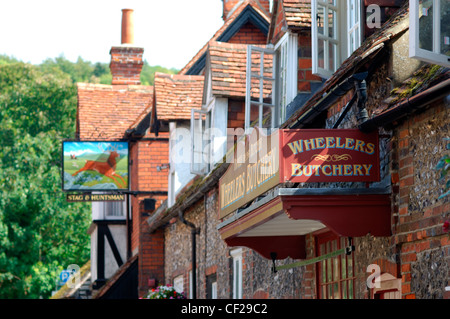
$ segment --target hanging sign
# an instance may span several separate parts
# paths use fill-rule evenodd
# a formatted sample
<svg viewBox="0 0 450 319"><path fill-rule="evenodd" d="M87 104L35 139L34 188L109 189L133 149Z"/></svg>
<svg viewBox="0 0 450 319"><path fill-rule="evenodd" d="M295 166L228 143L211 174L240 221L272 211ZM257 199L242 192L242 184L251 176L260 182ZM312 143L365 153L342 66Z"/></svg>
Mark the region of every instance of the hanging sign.
<svg viewBox="0 0 450 319"><path fill-rule="evenodd" d="M219 181L219 218L222 218L280 183L279 172L279 138L278 131L268 136L263 130L253 129L251 134L240 140L233 151L233 155L229 156L232 162L225 173Z"/></svg>
<svg viewBox="0 0 450 319"><path fill-rule="evenodd" d="M350 129L322 130L310 129L306 130L283 130L281 143L282 171L283 182L290 181L295 183L316 182L374 182L380 180L379 157L379 144L377 132L369 134L364 133L359 130Z"/></svg>
<svg viewBox="0 0 450 319"><path fill-rule="evenodd" d="M247 136L236 144L233 160L225 173L219 181L219 218L225 217L274 187L285 182L301 183L322 182L375 182L380 180L379 146L378 132L367 134L355 129L291 129L277 130L270 135L265 134L265 130L255 129Z"/></svg>
<svg viewBox="0 0 450 319"><path fill-rule="evenodd" d="M86 192L97 191L110 192L125 191L129 189L129 147L128 142L114 141L63 141L62 146L62 187L63 191L74 192Z"/></svg>

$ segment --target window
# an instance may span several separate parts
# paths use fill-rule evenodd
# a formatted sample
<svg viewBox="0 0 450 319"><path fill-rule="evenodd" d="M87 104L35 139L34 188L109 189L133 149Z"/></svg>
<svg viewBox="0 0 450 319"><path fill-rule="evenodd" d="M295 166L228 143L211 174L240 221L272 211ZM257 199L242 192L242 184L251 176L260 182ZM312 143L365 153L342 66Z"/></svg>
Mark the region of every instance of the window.
<svg viewBox="0 0 450 319"><path fill-rule="evenodd" d="M192 109L191 114L191 146L192 150L191 155L191 173L200 175L204 175L209 172L210 143L209 138L210 140L209 132L210 134L210 112L202 110L198 110Z"/></svg>
<svg viewBox="0 0 450 319"><path fill-rule="evenodd" d="M322 77L327 78L331 76L338 68L342 62L352 54L361 44L361 34L362 30L361 23L361 0L312 0L312 65L313 73Z"/></svg>
<svg viewBox="0 0 450 319"><path fill-rule="evenodd" d="M447 0L410 0L410 57L416 58L423 61L435 64L439 64L445 66L450 66L450 2Z"/></svg>
<svg viewBox="0 0 450 319"><path fill-rule="evenodd" d="M177 293L183 293L184 291L184 282L183 275L181 275L176 277L175 277L173 281L173 286Z"/></svg>
<svg viewBox="0 0 450 319"><path fill-rule="evenodd" d="M97 220L126 219L126 201L106 201L104 202L92 202L92 216L93 220ZM93 194L103 194L105 193L96 192Z"/></svg>
<svg viewBox="0 0 450 319"><path fill-rule="evenodd" d="M216 281L212 283L211 286L211 299L217 299L217 283Z"/></svg>
<svg viewBox="0 0 450 319"><path fill-rule="evenodd" d="M190 299L194 299L193 296L193 286L194 288L193 281L193 273L191 269L189 272L189 295Z"/></svg>
<svg viewBox="0 0 450 319"><path fill-rule="evenodd" d="M317 264L319 277L318 278L318 294L320 299L354 299L355 294L354 287L355 278L354 267L354 254L348 255L343 254L336 257L326 259L318 263ZM317 245L318 249L317 254L319 256L327 254L346 247L346 239L338 237L332 233L328 233L317 237Z"/></svg>
<svg viewBox="0 0 450 319"><path fill-rule="evenodd" d="M217 299L217 276L215 273L206 277L206 282L207 286L206 297L208 299Z"/></svg>
<svg viewBox="0 0 450 319"><path fill-rule="evenodd" d="M247 53L246 87L245 126L246 132L250 127L273 128L277 127L285 121L285 110L287 105L294 99L297 94L297 71L298 55L297 50L298 44L298 40L297 36L288 32L283 37L274 48L264 48L256 46L248 46Z"/></svg>
<svg viewBox="0 0 450 319"><path fill-rule="evenodd" d="M233 266L232 265L233 271L233 299L242 299L242 250L241 248L230 251L230 254L232 258Z"/></svg>

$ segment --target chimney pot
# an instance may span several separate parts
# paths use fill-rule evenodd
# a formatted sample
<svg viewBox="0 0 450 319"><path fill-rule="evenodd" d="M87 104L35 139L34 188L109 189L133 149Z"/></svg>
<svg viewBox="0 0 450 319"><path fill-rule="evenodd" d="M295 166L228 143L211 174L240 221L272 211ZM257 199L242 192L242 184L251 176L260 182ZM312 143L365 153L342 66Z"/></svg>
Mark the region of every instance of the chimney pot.
<svg viewBox="0 0 450 319"><path fill-rule="evenodd" d="M122 9L122 24L121 43L124 44L134 44L134 24L133 13L133 9Z"/></svg>
<svg viewBox="0 0 450 319"><path fill-rule="evenodd" d="M140 85L140 74L144 63L143 60L143 53L144 49L139 47L134 47L134 40L133 27L134 29L133 13L133 9L122 9L122 44L119 46L113 46L110 51L111 58L110 69L112 76L112 85Z"/></svg>

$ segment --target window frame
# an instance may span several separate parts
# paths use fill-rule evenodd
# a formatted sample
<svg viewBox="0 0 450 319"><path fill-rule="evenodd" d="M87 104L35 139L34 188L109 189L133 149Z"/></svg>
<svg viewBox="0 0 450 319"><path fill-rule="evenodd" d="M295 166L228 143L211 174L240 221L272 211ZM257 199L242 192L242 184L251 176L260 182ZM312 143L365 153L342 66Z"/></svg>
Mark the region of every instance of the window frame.
<svg viewBox="0 0 450 319"><path fill-rule="evenodd" d="M336 0L336 5L330 3L322 0L312 0L312 10L311 14L312 20L312 73L323 78L329 78L339 68L343 61L349 57L362 43L363 26L362 19L362 8L360 0ZM333 37L329 33L329 21L324 18L324 28L325 34L319 34L317 19L319 7L324 7L326 13L330 10L336 13L333 22ZM323 67L319 67L319 39L324 42L323 49L324 47ZM352 5L355 5L355 23L351 26L351 16L348 10ZM334 46L334 61L332 69L330 68L330 43ZM351 40L354 39L354 48L351 47Z"/></svg>
<svg viewBox="0 0 450 319"><path fill-rule="evenodd" d="M211 148L210 142L211 136L207 136L204 132L209 133L211 129L211 111L200 109L191 109L191 121L190 125L191 141L191 158L190 169L192 174L201 175L205 175L209 172L210 168L210 146ZM199 113L197 114L205 115L204 126L202 123L202 129L204 129L202 132L197 134L195 131L196 127L196 123L195 114ZM202 151L196 151L196 145L197 147L196 138L200 135L202 138L202 144L201 142ZM196 153L200 153L202 162L200 164L200 169L195 168L196 162ZM205 137L209 137L207 141L205 141ZM205 151L209 153L205 154Z"/></svg>
<svg viewBox="0 0 450 319"><path fill-rule="evenodd" d="M245 129L246 133L250 132L251 125L250 118L252 105L256 105L259 109L258 114L258 123L263 123L263 108L267 107L271 108L271 126L274 127L277 121L275 118L278 112L276 101L275 99L276 95L276 84L275 69L276 51L270 48L265 48L249 45L247 46L246 79L245 115ZM272 77L264 77L264 59L266 54L273 55ZM252 52L255 51L261 53L259 72L255 77L251 71L252 63ZM271 97L272 103L265 103L263 100L263 89L264 81L270 81L272 84L272 95ZM259 92L259 97L258 101L251 101L251 88L252 78L256 78L260 81Z"/></svg>
<svg viewBox="0 0 450 319"><path fill-rule="evenodd" d="M293 99L297 96L298 90L298 35L290 32L287 32L274 47L276 58L274 62L276 78L275 76L276 93L275 100L278 107L278 122L276 126L281 125L286 119L286 108ZM286 55L286 60L282 59L284 54ZM285 76L280 76L285 73ZM285 97L283 102L283 96Z"/></svg>
<svg viewBox="0 0 450 319"><path fill-rule="evenodd" d="M233 273L232 290L232 298L235 299L242 299L243 293L242 295L243 289L243 269L242 265L243 261L242 254L242 248L237 248L239 249L234 249L230 251L230 255L232 258L232 269Z"/></svg>
<svg viewBox="0 0 450 319"><path fill-rule="evenodd" d="M182 275L180 275L173 278L173 287L177 292L178 293L184 293L184 276ZM179 291L180 289L180 285L181 287L181 291Z"/></svg>
<svg viewBox="0 0 450 319"><path fill-rule="evenodd" d="M127 213L127 200L123 201L109 201L93 202L91 210L92 210L92 220L125 220ZM120 215L108 215L108 211L109 212L113 206L121 206L121 210L122 214ZM93 194L107 194L104 192L93 192Z"/></svg>
<svg viewBox="0 0 450 319"><path fill-rule="evenodd" d="M440 26L442 18L441 17L441 9L439 0L429 0L433 2L433 28L432 44L433 48L432 51L421 48L419 43L420 39L420 29L419 18L420 7L419 0L409 0L410 15L409 24L410 40L409 53L409 57L417 59L428 63L437 64L448 67L450 67L450 57L440 53L440 40L441 30ZM437 11L440 14L436 14Z"/></svg>
<svg viewBox="0 0 450 319"><path fill-rule="evenodd" d="M268 45L266 48L251 45L247 46L246 81L245 116L245 129L248 134L251 126L250 117L252 104L259 106L259 117L258 121L259 125L263 122L262 113L263 115L263 107L270 107L272 115L270 128L272 129L281 125L286 119L286 107L297 95L298 91L297 87L298 67L298 35L287 31L275 46ZM262 89L264 81L270 81L272 88L271 103L264 103L263 98ZM259 101L251 101L251 90L252 78L256 78L260 81L259 96ZM258 75L254 75L251 71L252 61L252 52L259 52L261 56ZM272 66L272 76L268 77L264 76L264 59L265 55L273 55Z"/></svg>
<svg viewBox="0 0 450 319"><path fill-rule="evenodd" d="M317 278L317 299L333 299L328 296L329 291L328 286L333 294L334 290L334 285L338 284L339 290L339 298L336 299L355 299L355 284L356 280L354 255L353 253L349 255L340 255L336 257L326 259L316 264ZM320 256L331 252L337 250L344 248L346 239L331 232L327 232L316 236L316 256ZM330 273L325 272L326 282L323 282L323 268L324 264L327 267L331 266L331 278L329 278ZM334 268L337 264L338 270L338 279L335 278ZM345 260L345 278L343 278L343 260ZM352 272L350 275L348 266L349 264L349 260L351 260L351 268ZM345 281L346 295L343 294L343 284ZM322 252L321 249L321 245L325 245L326 251ZM349 281L352 285L352 294L350 297L350 288ZM322 293L325 286L326 296ZM333 242L336 242L336 247L332 247ZM330 243L329 247L326 243Z"/></svg>

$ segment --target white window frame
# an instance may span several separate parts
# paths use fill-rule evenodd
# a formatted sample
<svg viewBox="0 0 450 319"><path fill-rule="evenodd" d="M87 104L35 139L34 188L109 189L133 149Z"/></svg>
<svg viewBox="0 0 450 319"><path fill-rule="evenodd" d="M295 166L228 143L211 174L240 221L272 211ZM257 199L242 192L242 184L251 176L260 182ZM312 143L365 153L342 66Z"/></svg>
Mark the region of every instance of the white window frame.
<svg viewBox="0 0 450 319"><path fill-rule="evenodd" d="M298 90L298 82L297 78L298 72L298 35L288 32L287 32L275 46L276 55L277 57L275 61L276 63L276 82L277 88L276 103L279 109L278 112L279 119L277 126L283 123L286 119L286 106L297 96Z"/></svg>
<svg viewBox="0 0 450 319"><path fill-rule="evenodd" d="M312 73L323 78L329 78L337 70L344 60L350 56L361 44L362 35L361 0L336 0L336 5L329 3L328 0L312 0ZM333 22L333 37L329 33L329 23L328 19L324 19L324 34L319 33L317 20L319 8L325 8L325 13L330 11L335 12ZM323 40L324 60L323 67L319 67L319 40ZM334 55L333 60L334 62L332 67L330 67L330 54ZM330 44L334 46L334 53L330 53ZM348 9L353 7L353 11Z"/></svg>
<svg viewBox="0 0 450 319"><path fill-rule="evenodd" d="M169 169L168 192L168 197L167 201L168 203L168 207L170 207L174 205L175 201L175 189L176 167L175 163L173 163L174 158L172 157L175 157L173 153L175 146L175 140L176 138L175 133L176 127L176 123L170 121L169 126L170 130L169 151Z"/></svg>
<svg viewBox="0 0 450 319"><path fill-rule="evenodd" d="M127 211L126 200L124 201L112 201L96 202L92 202L92 216L93 220L125 220ZM121 211L121 215L113 215L108 213L115 209ZM107 193L101 192L93 192L93 194L105 194Z"/></svg>
<svg viewBox="0 0 450 319"><path fill-rule="evenodd" d="M362 21L361 10L361 0L347 0L347 47L348 57L352 53L358 48L360 47L361 43L361 38L362 26L361 19Z"/></svg>
<svg viewBox="0 0 450 319"><path fill-rule="evenodd" d="M211 285L211 299L215 299L219 298L217 296L217 281L214 281Z"/></svg>
<svg viewBox="0 0 450 319"><path fill-rule="evenodd" d="M276 55L274 49L258 47L249 45L247 48L246 88L245 109L245 130L247 134L250 132L251 124L250 116L252 106L255 105L259 108L259 115L258 122L260 125L263 121L263 108L268 106L271 110L271 127L276 127L277 118L277 107L275 98L276 94L276 80L275 75ZM273 55L273 64L272 77L264 77L264 67L265 55ZM259 91L259 101L251 101L251 88L252 78L256 78L260 82ZM271 82L272 90L271 103L265 103L263 99L263 91L264 81ZM252 65L252 52L259 52L261 57L260 60L260 64L258 73L252 73L251 69Z"/></svg>
<svg viewBox="0 0 450 319"><path fill-rule="evenodd" d="M193 273L191 269L189 272L189 295L190 299L194 299L193 296Z"/></svg>
<svg viewBox="0 0 450 319"><path fill-rule="evenodd" d="M282 124L285 120L286 110L286 106L296 97L298 92L297 87L298 53L298 36L290 32L287 32L273 48L268 47L264 48L251 45L247 47L246 91L245 110L245 129L248 134L251 125L250 120L250 111L253 104L259 106L259 118L258 123L262 123L263 107L268 107L272 109L272 119L271 128L275 128ZM250 95L251 91L251 79L256 77L260 82L260 86L259 90L260 94L259 101L251 101ZM273 55L273 66L272 77L265 77L263 73L264 61L265 55ZM263 103L263 80L272 83L272 99L271 103ZM259 52L261 56L260 63L260 68L257 74L251 72L251 68L252 62L251 58L253 52Z"/></svg>
<svg viewBox="0 0 450 319"><path fill-rule="evenodd" d="M232 298L235 299L242 299L243 294L242 293L243 289L242 288L243 279L242 254L242 248L238 248L231 251L230 252L231 258L232 256L233 266L233 294Z"/></svg>
<svg viewBox="0 0 450 319"><path fill-rule="evenodd" d="M183 293L184 291L184 280L183 275L179 275L173 279L173 286L177 293Z"/></svg>
<svg viewBox="0 0 450 319"><path fill-rule="evenodd" d="M210 111L191 109L191 123L190 127L191 131L191 173L199 175L205 175L209 172L210 150L210 144L209 140L211 137L204 133L206 132L210 132ZM200 119L204 115L206 120L196 120L195 118L198 113ZM197 163L198 159L202 163ZM198 168L196 164L200 164Z"/></svg>
<svg viewBox="0 0 450 319"><path fill-rule="evenodd" d="M433 22L432 51L420 48L420 28L419 19L425 9L420 7L419 0L409 0L410 11L409 26L410 38L409 57L430 63L450 67L450 57L440 53L441 49L440 47L441 27L441 4L440 0L428 0L432 3L433 9ZM450 41L450 35L448 35L448 41Z"/></svg>

